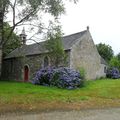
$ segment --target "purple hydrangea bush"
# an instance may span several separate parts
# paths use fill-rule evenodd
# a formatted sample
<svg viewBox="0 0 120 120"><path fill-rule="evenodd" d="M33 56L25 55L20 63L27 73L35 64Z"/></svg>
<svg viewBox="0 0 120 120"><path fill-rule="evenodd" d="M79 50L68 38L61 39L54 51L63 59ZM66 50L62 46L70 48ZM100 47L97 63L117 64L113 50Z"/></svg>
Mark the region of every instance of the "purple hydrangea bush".
<svg viewBox="0 0 120 120"><path fill-rule="evenodd" d="M33 80L33 84L36 84L46 86L55 86L60 88L73 89L81 87L83 84L83 80L81 78L80 73L72 69L65 67L55 68L50 67L46 68L43 68L39 70L36 74L34 79Z"/></svg>
<svg viewBox="0 0 120 120"><path fill-rule="evenodd" d="M117 79L120 78L120 73L118 69L116 68L111 68L107 70L107 72L106 76L109 78Z"/></svg>

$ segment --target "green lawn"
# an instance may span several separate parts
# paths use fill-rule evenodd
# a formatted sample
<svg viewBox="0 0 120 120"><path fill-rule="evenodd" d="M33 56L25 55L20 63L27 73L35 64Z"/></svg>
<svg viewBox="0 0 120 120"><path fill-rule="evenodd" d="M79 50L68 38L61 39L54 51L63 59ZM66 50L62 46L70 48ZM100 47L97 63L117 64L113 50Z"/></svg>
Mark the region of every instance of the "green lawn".
<svg viewBox="0 0 120 120"><path fill-rule="evenodd" d="M120 106L120 80L115 80L103 79L105 80L88 81L86 82L85 87L79 89L73 90L69 90L61 89L53 87L45 87L41 86L33 85L31 83L11 82L5 82L1 81L0 84L0 108L2 105L2 109L4 109L4 106L11 106L17 108L17 106L25 108L30 108L31 105L33 109L35 108L36 110L37 106L41 106L47 108L47 107L52 109L52 107L60 108L60 106L66 107L67 108L68 106L72 108L77 107L75 106L84 107L82 106L89 108L90 105L90 107L105 106Z"/></svg>

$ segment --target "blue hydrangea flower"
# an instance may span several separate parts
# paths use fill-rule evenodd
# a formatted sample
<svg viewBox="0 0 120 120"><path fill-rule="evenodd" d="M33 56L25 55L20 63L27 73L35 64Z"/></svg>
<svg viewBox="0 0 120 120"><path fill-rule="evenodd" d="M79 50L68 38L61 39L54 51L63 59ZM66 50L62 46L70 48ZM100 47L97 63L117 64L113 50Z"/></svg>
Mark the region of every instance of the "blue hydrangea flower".
<svg viewBox="0 0 120 120"><path fill-rule="evenodd" d="M36 74L33 80L33 84L37 84L47 86L56 86L60 88L73 89L80 87L81 83L82 85L82 80L80 76L80 73L72 69L66 67L62 67L58 68L46 67L48 68L44 68L40 69L37 73L36 71Z"/></svg>

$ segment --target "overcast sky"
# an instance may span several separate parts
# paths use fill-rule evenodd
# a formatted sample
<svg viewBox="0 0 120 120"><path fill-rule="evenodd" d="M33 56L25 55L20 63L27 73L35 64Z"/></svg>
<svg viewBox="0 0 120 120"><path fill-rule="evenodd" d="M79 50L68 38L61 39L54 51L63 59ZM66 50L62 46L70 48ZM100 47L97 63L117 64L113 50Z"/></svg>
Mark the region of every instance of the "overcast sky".
<svg viewBox="0 0 120 120"><path fill-rule="evenodd" d="M86 29L87 25L88 27L89 25L91 34L95 43L96 44L101 42L107 44L109 44L113 49L116 55L119 51L120 53L120 0L79 0L79 3L75 4L68 2L66 4L66 14L61 16L61 22L63 31L65 34L66 35L74 33L79 32Z"/></svg>

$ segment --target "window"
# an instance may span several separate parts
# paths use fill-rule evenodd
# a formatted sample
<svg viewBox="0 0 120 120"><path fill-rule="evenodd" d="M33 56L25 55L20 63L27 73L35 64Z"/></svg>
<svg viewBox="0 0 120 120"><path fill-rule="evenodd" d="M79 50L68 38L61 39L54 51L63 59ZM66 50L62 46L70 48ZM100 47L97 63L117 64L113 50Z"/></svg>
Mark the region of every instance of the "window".
<svg viewBox="0 0 120 120"><path fill-rule="evenodd" d="M48 67L49 63L49 60L47 56L44 58L44 67Z"/></svg>
<svg viewBox="0 0 120 120"><path fill-rule="evenodd" d="M104 73L107 73L107 67L104 67Z"/></svg>

